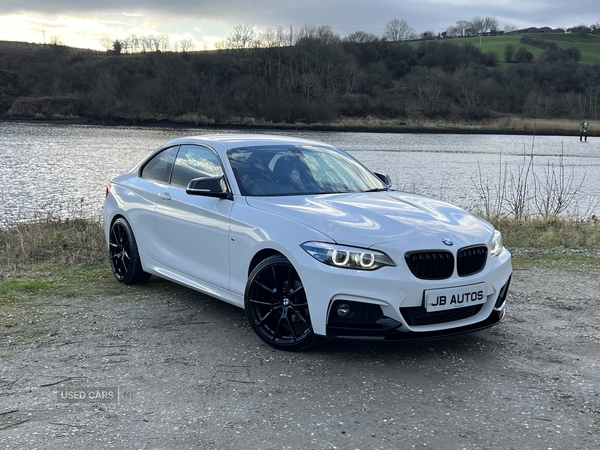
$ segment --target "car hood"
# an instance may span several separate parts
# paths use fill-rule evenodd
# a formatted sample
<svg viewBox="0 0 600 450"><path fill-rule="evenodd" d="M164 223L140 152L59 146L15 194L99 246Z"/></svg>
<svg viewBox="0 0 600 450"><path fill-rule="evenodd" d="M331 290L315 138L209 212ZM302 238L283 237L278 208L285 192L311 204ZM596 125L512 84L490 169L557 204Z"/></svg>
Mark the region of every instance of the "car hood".
<svg viewBox="0 0 600 450"><path fill-rule="evenodd" d="M403 241L407 247L423 248L424 245L431 249L440 247L442 243L441 239L449 239L459 246L487 243L493 234L493 225L457 207L434 199L398 191L383 192L302 196L268 197L247 197L248 204L252 207L283 216L315 229L326 235L337 243L364 247L392 242Z"/></svg>

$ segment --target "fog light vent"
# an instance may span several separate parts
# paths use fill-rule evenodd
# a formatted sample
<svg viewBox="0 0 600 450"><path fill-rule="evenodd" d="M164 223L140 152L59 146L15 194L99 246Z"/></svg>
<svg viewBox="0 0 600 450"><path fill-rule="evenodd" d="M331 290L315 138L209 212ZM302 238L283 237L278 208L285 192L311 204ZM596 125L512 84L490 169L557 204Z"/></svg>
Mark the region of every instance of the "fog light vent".
<svg viewBox="0 0 600 450"><path fill-rule="evenodd" d="M328 323L336 323L373 324L383 317L383 313L381 307L378 305L359 302L346 300L336 300L331 307L328 318Z"/></svg>
<svg viewBox="0 0 600 450"><path fill-rule="evenodd" d="M341 318L344 318L348 316L350 312L350 306L346 303L341 303L336 305L336 311L337 315Z"/></svg>

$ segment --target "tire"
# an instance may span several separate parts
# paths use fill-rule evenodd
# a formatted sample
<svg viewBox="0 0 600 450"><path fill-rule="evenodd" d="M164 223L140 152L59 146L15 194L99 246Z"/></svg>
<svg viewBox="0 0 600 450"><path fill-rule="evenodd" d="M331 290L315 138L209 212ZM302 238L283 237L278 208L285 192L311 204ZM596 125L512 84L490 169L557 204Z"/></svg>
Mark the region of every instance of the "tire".
<svg viewBox="0 0 600 450"><path fill-rule="evenodd" d="M114 275L117 280L127 285L139 284L147 282L152 275L143 271L134 234L128 222L123 218L119 218L113 222L110 230L109 241L109 254L111 266Z"/></svg>
<svg viewBox="0 0 600 450"><path fill-rule="evenodd" d="M304 350L312 346L318 341L318 337L313 332L306 295L301 281L296 271L290 262L284 256L276 255L264 260L254 268L248 280L245 291L245 306L246 314L251 326L257 335L268 344L280 350L293 351Z"/></svg>

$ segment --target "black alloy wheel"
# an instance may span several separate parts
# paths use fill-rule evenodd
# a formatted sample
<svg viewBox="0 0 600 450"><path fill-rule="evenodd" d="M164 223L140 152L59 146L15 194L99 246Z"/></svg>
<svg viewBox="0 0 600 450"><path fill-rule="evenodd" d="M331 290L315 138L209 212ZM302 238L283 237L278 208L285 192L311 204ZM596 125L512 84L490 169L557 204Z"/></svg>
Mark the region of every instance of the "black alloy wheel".
<svg viewBox="0 0 600 450"><path fill-rule="evenodd" d="M304 350L313 345L318 339L312 328L307 300L303 285L296 271L290 262L284 256L276 255L264 260L253 270L248 280L245 292L245 310L250 324L258 336L270 345L281 350L294 351Z"/></svg>
<svg viewBox="0 0 600 450"><path fill-rule="evenodd" d="M115 278L120 282L129 285L147 282L151 275L143 271L134 234L128 222L123 218L118 218L111 226L109 238L109 251L111 267Z"/></svg>

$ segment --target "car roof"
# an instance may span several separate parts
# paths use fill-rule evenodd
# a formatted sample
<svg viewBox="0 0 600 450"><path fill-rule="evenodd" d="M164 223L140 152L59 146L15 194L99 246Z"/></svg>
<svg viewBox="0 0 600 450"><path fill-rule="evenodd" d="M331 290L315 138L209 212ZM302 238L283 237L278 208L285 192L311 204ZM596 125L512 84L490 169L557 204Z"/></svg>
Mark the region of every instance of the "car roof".
<svg viewBox="0 0 600 450"><path fill-rule="evenodd" d="M188 144L202 144L227 150L232 148L281 144L286 145L315 145L327 147L333 147L331 145L318 141L288 136L261 134L211 134L207 135L188 136L175 139L168 142L160 147L163 148L175 145Z"/></svg>

